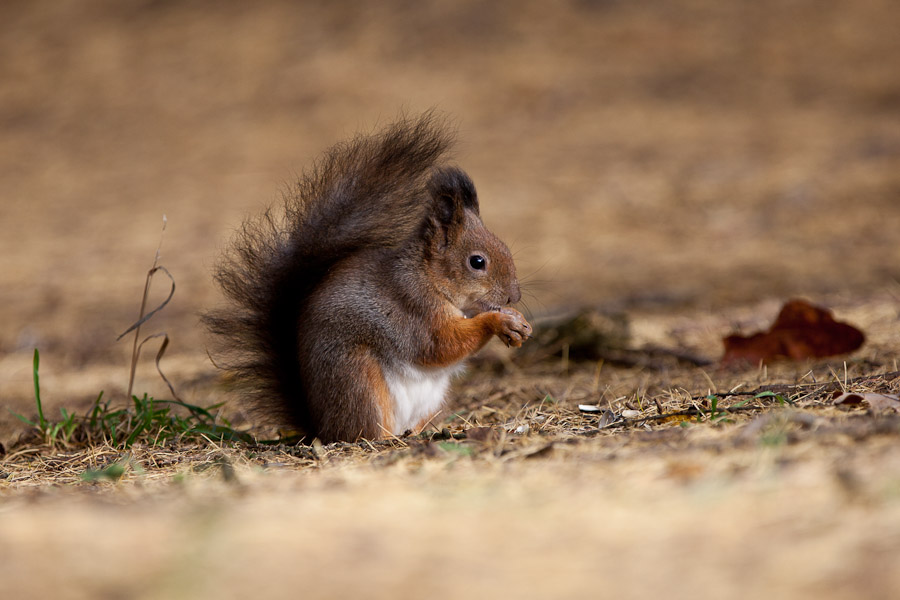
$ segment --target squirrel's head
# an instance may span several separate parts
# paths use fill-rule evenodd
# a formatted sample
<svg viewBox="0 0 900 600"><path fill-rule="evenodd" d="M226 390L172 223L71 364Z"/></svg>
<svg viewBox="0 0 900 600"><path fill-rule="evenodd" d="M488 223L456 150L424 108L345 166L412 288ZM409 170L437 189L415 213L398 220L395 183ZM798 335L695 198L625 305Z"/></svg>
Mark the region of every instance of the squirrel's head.
<svg viewBox="0 0 900 600"><path fill-rule="evenodd" d="M519 302L521 295L512 256L506 245L485 227L480 218L477 195L471 179L460 169L451 167L436 170L429 183L430 205L423 227L425 244L426 266L432 281L447 300L468 316L499 308L507 304Z"/></svg>

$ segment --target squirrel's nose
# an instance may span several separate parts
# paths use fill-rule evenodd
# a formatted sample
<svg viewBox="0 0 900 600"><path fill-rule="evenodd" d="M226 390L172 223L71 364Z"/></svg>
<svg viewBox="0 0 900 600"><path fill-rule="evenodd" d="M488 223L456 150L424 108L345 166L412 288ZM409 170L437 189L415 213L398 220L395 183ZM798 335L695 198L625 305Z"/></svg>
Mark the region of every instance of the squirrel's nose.
<svg viewBox="0 0 900 600"><path fill-rule="evenodd" d="M513 281L509 291L509 295L507 300L507 304L516 303L520 301L521 297L521 292L517 281Z"/></svg>

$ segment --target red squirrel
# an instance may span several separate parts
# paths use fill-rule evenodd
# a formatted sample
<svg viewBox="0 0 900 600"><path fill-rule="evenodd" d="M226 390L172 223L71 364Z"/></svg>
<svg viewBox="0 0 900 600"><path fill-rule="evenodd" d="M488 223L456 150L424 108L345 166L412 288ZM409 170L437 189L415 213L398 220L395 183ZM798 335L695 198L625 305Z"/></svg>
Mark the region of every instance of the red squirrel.
<svg viewBox="0 0 900 600"><path fill-rule="evenodd" d="M284 195L283 212L268 211L242 225L214 275L229 303L203 316L204 322L221 343L224 369L229 370L251 404L267 415L324 442L383 438L422 428L441 409L451 377L461 369L464 360L484 346L495 335L510 346L520 347L533 330L522 314L508 306L522 298L514 264L507 246L482 224L475 187L465 172L444 162L454 138L432 113L416 118L406 118L371 136L360 136L331 148Z"/></svg>

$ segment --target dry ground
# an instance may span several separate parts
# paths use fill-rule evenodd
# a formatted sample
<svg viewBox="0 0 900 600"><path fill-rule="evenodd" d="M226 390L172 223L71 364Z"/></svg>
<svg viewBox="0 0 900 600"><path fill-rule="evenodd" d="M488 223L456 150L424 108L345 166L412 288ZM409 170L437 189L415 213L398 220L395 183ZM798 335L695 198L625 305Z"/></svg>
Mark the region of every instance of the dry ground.
<svg viewBox="0 0 900 600"><path fill-rule="evenodd" d="M397 115L436 106L454 116L461 135L456 157L477 182L487 224L510 243L532 294L527 304L536 317L586 305L628 317L630 339L601 362L490 351L454 389L449 429L467 439L397 441L370 447L289 448L187 443L134 449L120 482L82 482L83 471L124 457L109 447L49 447L17 441L25 428L4 409L0 413L0 574L5 596L20 598L192 598L203 596L421 597L439 595L547 597L892 598L900 594L895 558L900 550L900 426L897 415L838 410L829 404L832 388L900 392L900 234L900 8L891 0L713 2L433 2L345 8L326 2L3 2L0 18L0 406L32 416L31 352L40 348L46 410L85 409L100 390L124 401L129 347L112 341L133 320L164 212L169 222L161 259L179 282L175 300L154 324L174 340L163 364L186 399L205 406L222 399L196 314L218 300L209 275L218 251L243 215L275 200L281 186L328 144ZM868 333L864 349L847 358L726 371L716 368L723 334L766 327L782 301L795 295L823 304ZM757 399L726 419L653 420L654 414L697 407L708 392L745 392L773 386L797 406ZM599 430L598 418L577 411L582 402L640 411L640 418ZM166 396L148 357L140 368L136 390ZM244 426L261 430L231 404L227 413ZM702 367L672 355L712 361Z"/></svg>

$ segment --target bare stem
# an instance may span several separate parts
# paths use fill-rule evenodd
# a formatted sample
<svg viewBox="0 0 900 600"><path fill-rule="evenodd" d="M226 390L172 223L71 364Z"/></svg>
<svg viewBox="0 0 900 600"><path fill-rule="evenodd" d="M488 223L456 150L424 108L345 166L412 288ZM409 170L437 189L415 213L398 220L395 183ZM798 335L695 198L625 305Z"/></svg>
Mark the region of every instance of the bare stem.
<svg viewBox="0 0 900 600"><path fill-rule="evenodd" d="M161 254L161 247L163 242L167 221L167 217L163 214L163 221L159 244L155 254L154 260L151 268L147 274L139 315L137 320L138 324L135 329L135 333L132 354L127 398L129 402L132 397L134 380L139 353L140 323L144 318L148 298L152 279L153 276L157 270L159 261Z"/></svg>

